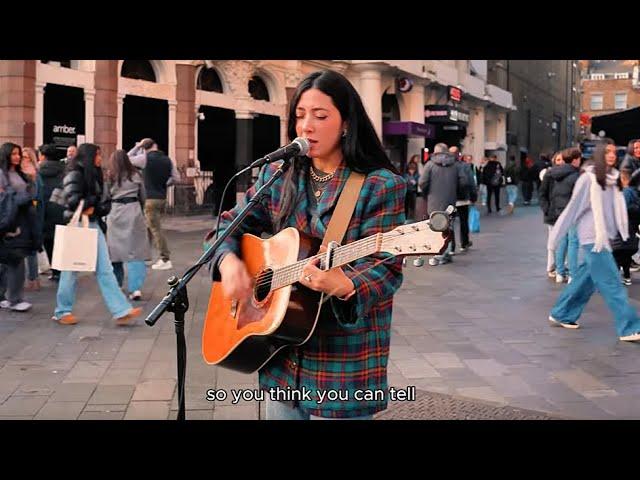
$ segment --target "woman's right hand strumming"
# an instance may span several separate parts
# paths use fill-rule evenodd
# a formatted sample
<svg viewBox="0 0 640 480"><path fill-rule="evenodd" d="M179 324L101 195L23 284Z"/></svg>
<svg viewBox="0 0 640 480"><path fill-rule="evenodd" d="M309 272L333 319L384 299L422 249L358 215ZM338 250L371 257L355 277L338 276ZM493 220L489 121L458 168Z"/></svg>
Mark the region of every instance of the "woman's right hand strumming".
<svg viewBox="0 0 640 480"><path fill-rule="evenodd" d="M226 296L231 299L245 299L252 295L253 285L253 281L248 272L243 262L233 253L228 253L222 260L219 267L223 290Z"/></svg>

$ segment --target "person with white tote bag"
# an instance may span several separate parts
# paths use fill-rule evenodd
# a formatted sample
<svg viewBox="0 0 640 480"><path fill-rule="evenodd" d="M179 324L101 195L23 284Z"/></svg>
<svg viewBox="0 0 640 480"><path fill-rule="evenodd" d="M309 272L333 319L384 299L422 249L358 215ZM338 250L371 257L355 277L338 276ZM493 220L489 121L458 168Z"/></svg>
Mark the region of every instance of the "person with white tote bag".
<svg viewBox="0 0 640 480"><path fill-rule="evenodd" d="M109 252L103 230L103 223L101 218L109 213L110 203L104 187L101 167L102 159L100 149L97 145L86 143L78 147L76 156L70 162L68 172L64 179L65 218L74 217L76 224L80 211L76 216L76 210L80 209L88 222L88 228L97 230L97 259L95 265L96 279L105 303L118 325L130 325L134 319L142 314L142 308L133 308L118 285L109 256ZM77 282L77 271L62 270L57 293L57 305L52 319L64 325L73 325L78 321L72 312L75 301ZM62 248L62 244L57 246L58 237L54 241L53 267L56 268L56 250ZM58 225L56 229L56 237L58 231L66 227ZM86 266L78 269L86 271Z"/></svg>

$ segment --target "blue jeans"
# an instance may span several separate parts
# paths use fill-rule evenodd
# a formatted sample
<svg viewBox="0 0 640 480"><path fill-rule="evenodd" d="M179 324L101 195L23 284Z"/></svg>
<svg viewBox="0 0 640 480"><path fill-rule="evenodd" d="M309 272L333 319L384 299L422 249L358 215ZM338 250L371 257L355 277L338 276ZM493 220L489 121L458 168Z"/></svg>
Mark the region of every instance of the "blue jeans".
<svg viewBox="0 0 640 480"><path fill-rule="evenodd" d="M132 307L118 286L109 257L108 249L104 235L94 222L91 222L89 227L98 230L98 249L96 269L96 277L104 302L114 318L119 318L128 314L132 309ZM63 271L61 273L57 293L57 304L54 315L59 318L66 314L71 313L75 302L75 297L77 282L77 272Z"/></svg>
<svg viewBox="0 0 640 480"><path fill-rule="evenodd" d="M127 280L128 292L131 293L141 290L146 277L146 266L144 260L127 261L127 270L128 276ZM113 262L112 264L117 281L119 286L122 287L124 279L124 269L123 262Z"/></svg>
<svg viewBox="0 0 640 480"><path fill-rule="evenodd" d="M517 199L518 193L518 189L517 185L507 185L506 188L508 203L508 204L515 205L515 203Z"/></svg>
<svg viewBox="0 0 640 480"><path fill-rule="evenodd" d="M266 402L266 420L372 420L373 416L369 415L346 418L327 418L318 416L310 415L298 408L295 408L285 403L277 401L273 401L267 397Z"/></svg>
<svg viewBox="0 0 640 480"><path fill-rule="evenodd" d="M37 252L35 252L30 255L26 257L27 265L27 279L30 281L35 281L38 277L38 263Z"/></svg>
<svg viewBox="0 0 640 480"><path fill-rule="evenodd" d="M568 234L568 244L567 257L569 272L568 272L570 276L576 276L578 269L579 255L579 251L580 247L576 227L571 227Z"/></svg>
<svg viewBox="0 0 640 480"><path fill-rule="evenodd" d="M567 253L568 243L568 234L561 238L555 251L555 260L556 274L564 276L567 274L567 268L565 264L565 258Z"/></svg>
<svg viewBox="0 0 640 480"><path fill-rule="evenodd" d="M581 245L585 260L578 268L577 273L563 291L551 311L551 315L555 320L565 323L576 323L593 293L597 288L614 316L615 326L618 336L626 336L640 331L640 318L634 308L630 305L627 290L622 284L619 270L611 252L605 249L598 253L592 251L593 244Z"/></svg>

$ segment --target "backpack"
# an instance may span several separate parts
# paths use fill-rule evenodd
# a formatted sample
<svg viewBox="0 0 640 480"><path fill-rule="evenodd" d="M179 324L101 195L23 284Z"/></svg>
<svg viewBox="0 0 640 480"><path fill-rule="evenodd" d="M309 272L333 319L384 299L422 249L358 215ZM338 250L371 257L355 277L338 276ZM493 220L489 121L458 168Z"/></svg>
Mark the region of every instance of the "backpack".
<svg viewBox="0 0 640 480"><path fill-rule="evenodd" d="M490 183L492 187L496 187L501 185L502 183L503 172L501 166L497 166L492 178L490 179Z"/></svg>
<svg viewBox="0 0 640 480"><path fill-rule="evenodd" d="M15 196L15 192L11 189L7 191L0 191L0 236L4 236L5 234L15 230L17 219L18 208Z"/></svg>

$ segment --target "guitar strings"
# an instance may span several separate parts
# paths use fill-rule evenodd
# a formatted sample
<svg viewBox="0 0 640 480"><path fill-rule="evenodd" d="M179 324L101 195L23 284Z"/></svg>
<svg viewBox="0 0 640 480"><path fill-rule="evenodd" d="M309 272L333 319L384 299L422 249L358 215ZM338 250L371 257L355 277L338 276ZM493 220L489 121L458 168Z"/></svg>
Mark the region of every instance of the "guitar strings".
<svg viewBox="0 0 640 480"><path fill-rule="evenodd" d="M266 273L261 274L258 278L255 286L259 288L272 283L276 278L280 281L291 280L295 279L295 272L306 265L306 264L319 258L324 258L326 254L319 254L307 259L302 260L283 268ZM363 251L375 244L378 239L376 234L368 238L359 240L343 247L348 247L353 252ZM405 235L405 233L397 233L389 232L384 240L396 238ZM379 261L370 268L373 268L379 264L396 257L396 255L391 254L387 258ZM347 253L347 251L342 252L336 252L338 255ZM351 266L347 264L348 267L353 268ZM271 279L267 279L270 275Z"/></svg>

